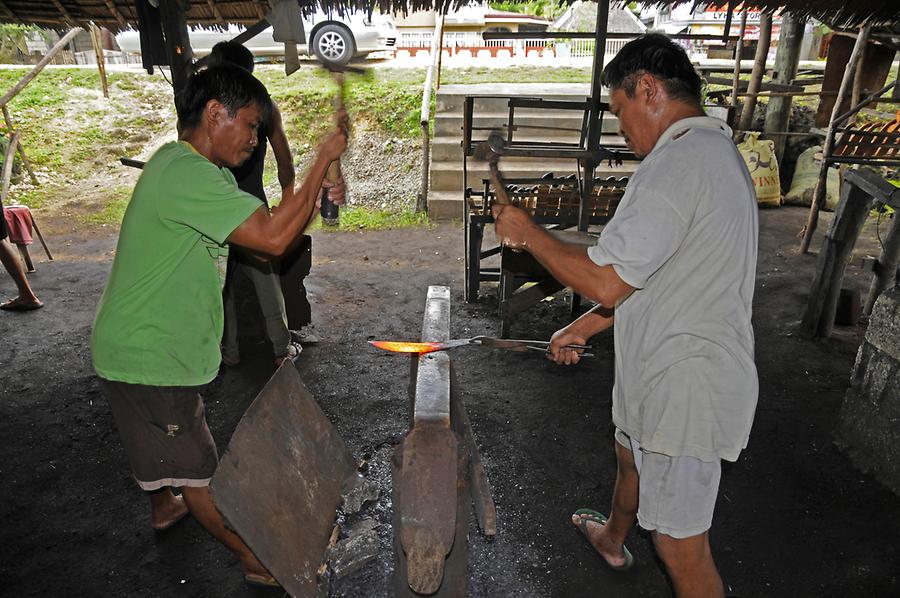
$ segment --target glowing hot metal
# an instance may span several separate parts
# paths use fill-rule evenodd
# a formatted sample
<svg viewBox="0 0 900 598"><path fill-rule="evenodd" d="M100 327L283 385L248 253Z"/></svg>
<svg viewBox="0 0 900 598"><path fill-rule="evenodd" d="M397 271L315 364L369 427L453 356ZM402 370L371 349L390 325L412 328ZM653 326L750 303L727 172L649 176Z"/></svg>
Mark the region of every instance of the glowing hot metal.
<svg viewBox="0 0 900 598"><path fill-rule="evenodd" d="M369 343L376 347L390 352L411 353L416 353L423 354L445 349L443 342L412 342L390 341L369 341Z"/></svg>
<svg viewBox="0 0 900 598"><path fill-rule="evenodd" d="M545 353L549 350L549 341L513 339L501 339L483 336L478 336L468 339L456 339L445 341L423 342L389 341L367 341L372 345L381 349L393 352L423 354L440 351L462 346L477 346L502 349L519 352L535 351ZM587 345L567 345L567 348L584 351L593 347ZM579 357L593 357L594 353L582 352Z"/></svg>

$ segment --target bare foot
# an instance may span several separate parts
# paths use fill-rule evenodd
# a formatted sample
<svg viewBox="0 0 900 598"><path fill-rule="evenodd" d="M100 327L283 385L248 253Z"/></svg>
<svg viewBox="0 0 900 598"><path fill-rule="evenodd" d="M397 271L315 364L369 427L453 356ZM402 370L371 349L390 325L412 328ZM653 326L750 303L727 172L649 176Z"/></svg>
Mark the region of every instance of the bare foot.
<svg viewBox="0 0 900 598"><path fill-rule="evenodd" d="M160 531L168 529L185 517L189 512L182 497L171 495L171 499L163 501L158 505L154 504L151 513L151 527L155 530Z"/></svg>
<svg viewBox="0 0 900 598"><path fill-rule="evenodd" d="M633 563L633 558L623 543L615 541L608 537L608 531L605 525L606 519L602 514L594 512L584 512L589 510L583 509L572 515L572 522L588 540L594 548L604 559L610 567L616 570L627 570Z"/></svg>

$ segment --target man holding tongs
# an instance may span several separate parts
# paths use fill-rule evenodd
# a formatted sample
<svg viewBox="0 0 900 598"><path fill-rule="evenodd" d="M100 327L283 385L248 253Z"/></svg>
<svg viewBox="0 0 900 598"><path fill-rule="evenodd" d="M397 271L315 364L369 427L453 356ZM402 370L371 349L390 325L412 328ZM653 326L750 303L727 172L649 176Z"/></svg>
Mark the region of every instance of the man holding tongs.
<svg viewBox="0 0 900 598"><path fill-rule="evenodd" d="M721 460L735 461L747 443L758 395L751 313L756 267L758 224L753 184L724 122L705 116L700 101L701 82L683 49L664 36L650 33L627 44L605 68L602 81L610 90L610 110L619 118L621 132L635 154L644 158L628 185L620 205L594 247L568 245L551 237L522 211L510 205L493 206L497 234L504 245L526 249L563 284L598 303L597 307L556 333L551 340L549 357L561 365L578 363L579 353L566 345L584 345L590 337L615 324L615 382L612 405L618 471L610 518L590 509L578 509L571 519L612 569L625 570L634 562L623 542L635 520L649 531L679 597L723 597L723 585L712 557L708 539L721 473Z"/></svg>

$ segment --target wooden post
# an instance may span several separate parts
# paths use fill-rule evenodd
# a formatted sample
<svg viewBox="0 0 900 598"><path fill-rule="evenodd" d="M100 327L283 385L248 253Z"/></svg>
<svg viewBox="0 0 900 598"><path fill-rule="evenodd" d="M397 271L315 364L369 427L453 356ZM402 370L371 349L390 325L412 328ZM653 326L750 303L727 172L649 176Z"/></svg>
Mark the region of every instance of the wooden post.
<svg viewBox="0 0 900 598"><path fill-rule="evenodd" d="M772 17L770 13L761 13L758 45L756 51L754 64L748 86L748 95L745 101L737 129L746 131L751 128L757 98L755 94L759 92L771 39Z"/></svg>
<svg viewBox="0 0 900 598"><path fill-rule="evenodd" d="M841 124L834 121L839 115L840 107L843 103L854 76L861 53L861 48L866 44L871 28L870 23L861 27L845 70L835 103L833 107L826 136L819 176L811 204L806 225L802 232L803 236L800 249L801 254L807 253L811 242L812 236L817 226L818 212L826 194L826 183L829 161L835 142L835 129Z"/></svg>
<svg viewBox="0 0 900 598"><path fill-rule="evenodd" d="M779 42L775 62L775 75L774 82L788 84L796 77L799 63L800 50L806 19L794 13L787 12L783 15L779 38ZM771 97L767 107L764 132L769 133L787 131L789 126L792 100L791 96L779 97ZM780 163L783 156L787 138L779 136L774 139L776 154Z"/></svg>
<svg viewBox="0 0 900 598"><path fill-rule="evenodd" d="M2 191L0 191L0 203L6 204L7 195L9 190L11 175L13 167L15 152L15 146L18 142L19 134L15 132L9 142L6 152L2 170Z"/></svg>
<svg viewBox="0 0 900 598"><path fill-rule="evenodd" d="M159 6L167 54L168 55L174 93L177 98L187 82L193 61L193 54L188 35L185 5L181 0L160 0Z"/></svg>
<svg viewBox="0 0 900 598"><path fill-rule="evenodd" d="M63 50L81 30L80 28L74 28L61 38L33 68L30 72L0 98L0 106L4 106L37 76L46 65L50 63L57 53Z"/></svg>
<svg viewBox="0 0 900 598"><path fill-rule="evenodd" d="M105 66L105 57L102 45L100 31L98 27L92 23L90 27L90 31L92 43L95 52L103 93L105 98L109 99L109 89Z"/></svg>
<svg viewBox="0 0 900 598"><path fill-rule="evenodd" d="M34 185L40 185L35 175L29 160L26 155L21 140L17 144L17 149L25 167L31 178ZM5 104L2 108L3 115L7 126L8 134L12 137L15 131L7 106Z"/></svg>
<svg viewBox="0 0 900 598"><path fill-rule="evenodd" d="M735 52L735 62L733 74L733 78L730 104L732 107L736 106L738 89L740 77L741 61L743 50L743 45L746 28L747 16L747 11L743 10L741 14L740 31ZM732 122L731 125L737 124Z"/></svg>
<svg viewBox="0 0 900 598"><path fill-rule="evenodd" d="M885 239L882 254L878 259L875 274L873 278L863 311L863 314L867 316L871 314L875 301L882 292L897 282L896 277L897 268L900 263L900 221L895 212L894 222L890 232Z"/></svg>
<svg viewBox="0 0 900 598"><path fill-rule="evenodd" d="M818 256L815 278L810 289L807 308L801 324L802 329L816 337L827 338L831 334L843 277L847 262L866 219L872 203L872 196L850 182L845 182L842 189L840 202L835 212L834 219Z"/></svg>

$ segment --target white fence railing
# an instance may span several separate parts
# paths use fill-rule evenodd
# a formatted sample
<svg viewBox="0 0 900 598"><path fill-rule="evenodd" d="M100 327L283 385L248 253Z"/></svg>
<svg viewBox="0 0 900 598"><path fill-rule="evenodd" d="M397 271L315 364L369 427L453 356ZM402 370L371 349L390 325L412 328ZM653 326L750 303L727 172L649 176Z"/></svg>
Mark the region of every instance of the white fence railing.
<svg viewBox="0 0 900 598"><path fill-rule="evenodd" d="M484 40L480 33L466 32L444 32L442 49L451 55L459 55L467 53L471 56L493 56L522 57L537 55L541 56L550 55L562 58L591 58L594 54L595 41L591 39L500 39ZM398 51L406 50L414 54L418 52L429 52L432 39L432 33L402 33L396 47ZM607 59L612 58L630 39L614 39L606 41L605 54Z"/></svg>

